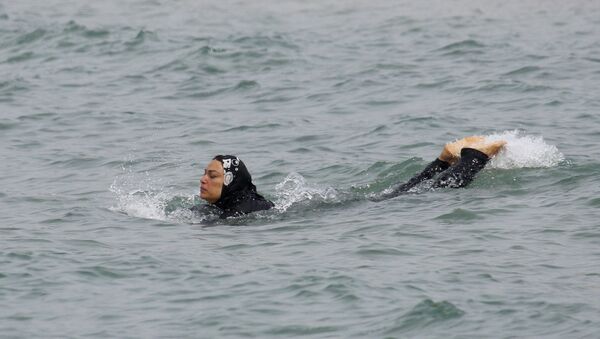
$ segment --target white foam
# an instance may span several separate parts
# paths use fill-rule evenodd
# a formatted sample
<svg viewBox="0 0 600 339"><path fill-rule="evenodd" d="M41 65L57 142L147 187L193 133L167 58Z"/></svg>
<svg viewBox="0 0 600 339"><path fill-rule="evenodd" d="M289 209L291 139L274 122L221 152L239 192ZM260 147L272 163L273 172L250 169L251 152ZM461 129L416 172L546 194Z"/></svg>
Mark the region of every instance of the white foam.
<svg viewBox="0 0 600 339"><path fill-rule="evenodd" d="M134 172L131 166L122 165L123 173L115 178L109 190L114 193L118 204L110 209L125 213L128 215L141 218L165 221L170 219L165 210L168 203L175 195L167 190L163 181L161 178L153 178L149 172Z"/></svg>
<svg viewBox="0 0 600 339"><path fill-rule="evenodd" d="M522 132L516 130L512 131L506 131L486 136L489 141L504 140L508 142L502 151L493 158L488 165L488 168L512 169L517 168L534 168L551 167L556 166L564 160L564 155L558 150L556 146L547 144L541 136L522 135Z"/></svg>
<svg viewBox="0 0 600 339"><path fill-rule="evenodd" d="M275 186L277 199L275 203L275 208L280 212L284 212L290 207L295 204L314 200L323 202L334 202L338 201L338 193L334 188L330 187L322 188L313 186L308 184L303 176L297 173L291 173L281 182Z"/></svg>
<svg viewBox="0 0 600 339"><path fill-rule="evenodd" d="M150 191L132 190L127 190L122 187L119 187L116 182L112 184L110 190L116 195L118 204L111 209L125 213L131 216L142 218L160 220L166 220L165 208L168 197L166 193L161 192L155 193Z"/></svg>

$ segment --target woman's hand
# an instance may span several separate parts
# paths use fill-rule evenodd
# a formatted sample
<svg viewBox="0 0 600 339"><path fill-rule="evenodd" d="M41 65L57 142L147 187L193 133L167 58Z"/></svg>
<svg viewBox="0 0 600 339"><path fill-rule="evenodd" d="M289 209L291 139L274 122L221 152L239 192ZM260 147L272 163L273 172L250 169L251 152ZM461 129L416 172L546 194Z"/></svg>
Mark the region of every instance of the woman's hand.
<svg viewBox="0 0 600 339"><path fill-rule="evenodd" d="M491 158L501 151L504 146L505 146L507 142L503 140L497 140L499 141L490 142L486 142L479 144L472 145L471 148L473 148L484 153L490 158Z"/></svg>

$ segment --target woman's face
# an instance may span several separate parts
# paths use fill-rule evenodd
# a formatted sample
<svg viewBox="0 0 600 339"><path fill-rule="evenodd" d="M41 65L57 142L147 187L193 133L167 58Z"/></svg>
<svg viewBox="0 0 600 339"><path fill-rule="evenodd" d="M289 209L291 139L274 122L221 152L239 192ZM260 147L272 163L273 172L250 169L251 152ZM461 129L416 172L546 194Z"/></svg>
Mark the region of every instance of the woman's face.
<svg viewBox="0 0 600 339"><path fill-rule="evenodd" d="M204 174L201 178L200 183L200 197L210 203L214 203L220 199L221 195L223 186L224 178L224 170L222 165L220 161L216 160L212 160L205 169Z"/></svg>

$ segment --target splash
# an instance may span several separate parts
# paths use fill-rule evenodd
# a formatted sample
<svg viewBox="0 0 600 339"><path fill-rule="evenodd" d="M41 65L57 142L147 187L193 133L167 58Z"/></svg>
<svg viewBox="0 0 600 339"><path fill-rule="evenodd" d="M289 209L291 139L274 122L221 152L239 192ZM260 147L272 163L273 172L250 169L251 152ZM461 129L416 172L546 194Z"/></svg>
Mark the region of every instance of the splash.
<svg viewBox="0 0 600 339"><path fill-rule="evenodd" d="M118 187L114 183L111 186L110 190L116 195L118 204L111 209L119 211L131 216L148 219L162 220L166 220L167 216L165 212L165 208L167 204L168 196L165 192L158 192L135 190L128 191Z"/></svg>
<svg viewBox="0 0 600 339"><path fill-rule="evenodd" d="M553 167L564 161L564 156L555 146L547 144L542 137L524 135L519 130L507 131L486 136L489 141L504 140L508 142L503 150L488 163L488 168L510 169L519 168L532 168Z"/></svg>
<svg viewBox="0 0 600 339"><path fill-rule="evenodd" d="M117 201L117 206L112 207L113 210L119 211L131 216L142 218L160 220L166 220L167 216L165 210L169 197L169 193L165 192L161 183L157 183L156 179L151 178L149 172L137 173L133 172L132 168L124 165L122 175L117 176L110 187L110 191L115 194Z"/></svg>
<svg viewBox="0 0 600 339"><path fill-rule="evenodd" d="M280 212L284 212L290 208L293 204L307 204L312 201L319 202L339 202L339 194L334 188L330 187L322 188L309 185L303 176L297 173L290 173L284 180L275 186L277 199L275 203L275 208Z"/></svg>
<svg viewBox="0 0 600 339"><path fill-rule="evenodd" d="M183 222L192 220L193 215L189 209L195 202L195 196L180 196L171 191L158 179L152 179L147 171L143 174L135 173L124 167L124 174L116 177L109 189L116 197L117 205L112 207L111 210L121 212L134 217L165 221Z"/></svg>

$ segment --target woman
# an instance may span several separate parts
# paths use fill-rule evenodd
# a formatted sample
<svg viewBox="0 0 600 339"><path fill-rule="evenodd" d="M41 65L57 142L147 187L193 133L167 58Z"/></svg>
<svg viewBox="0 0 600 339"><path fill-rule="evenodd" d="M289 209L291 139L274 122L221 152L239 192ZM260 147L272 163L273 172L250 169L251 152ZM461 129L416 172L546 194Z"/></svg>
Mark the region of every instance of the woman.
<svg viewBox="0 0 600 339"><path fill-rule="evenodd" d="M217 208L221 219L269 209L275 205L257 193L255 185L253 185L251 176L245 165L238 157L231 155L216 155L206 168L200 182L200 197ZM196 206L191 209L198 212L202 210L201 206Z"/></svg>
<svg viewBox="0 0 600 339"><path fill-rule="evenodd" d="M275 205L256 192L256 187L252 183L251 176L243 162L237 156L227 155L216 155L206 168L200 182L200 197L205 200L212 206L217 208L221 218L226 218L263 210L269 210ZM478 172L484 168L489 159L498 153L505 144L505 141L487 142L483 136L472 136L450 143L446 144L440 156L426 167L422 172L403 184L396 185L391 191L383 194L374 200L378 201L391 198L406 192L420 183L433 178L439 174L432 187L444 187L455 188L464 187L470 183ZM193 207L192 210L199 212L206 208L206 205Z"/></svg>

